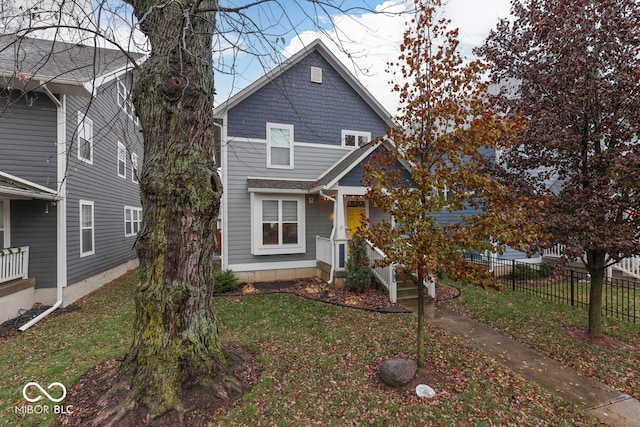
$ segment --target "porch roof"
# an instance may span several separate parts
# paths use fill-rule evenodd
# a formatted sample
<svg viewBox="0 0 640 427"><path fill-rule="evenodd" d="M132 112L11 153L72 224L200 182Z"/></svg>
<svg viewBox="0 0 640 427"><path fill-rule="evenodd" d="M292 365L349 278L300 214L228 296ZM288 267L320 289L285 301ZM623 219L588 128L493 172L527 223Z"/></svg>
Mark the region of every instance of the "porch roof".
<svg viewBox="0 0 640 427"><path fill-rule="evenodd" d="M248 177L247 180L248 192L263 192L268 191L282 193L299 193L304 194L309 192L308 189L314 181L310 180L282 179L268 178Z"/></svg>
<svg viewBox="0 0 640 427"><path fill-rule="evenodd" d="M13 199L30 199L53 200L59 200L62 198L56 191L0 171L0 197L3 197Z"/></svg>
<svg viewBox="0 0 640 427"><path fill-rule="evenodd" d="M366 159L375 149L381 145L389 148L392 143L386 139L381 141L373 141L351 152L323 174L309 187L309 191L313 193L322 190L328 190L335 186L338 182L341 179L355 167Z"/></svg>

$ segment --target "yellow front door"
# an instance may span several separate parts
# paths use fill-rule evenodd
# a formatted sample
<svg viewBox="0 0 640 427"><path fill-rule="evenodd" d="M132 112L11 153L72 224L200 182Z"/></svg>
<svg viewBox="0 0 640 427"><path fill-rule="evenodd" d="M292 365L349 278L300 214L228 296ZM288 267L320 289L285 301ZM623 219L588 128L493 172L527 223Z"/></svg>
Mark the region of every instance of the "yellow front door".
<svg viewBox="0 0 640 427"><path fill-rule="evenodd" d="M362 219L366 212L364 207L347 207L347 228L348 238L351 239L362 223Z"/></svg>

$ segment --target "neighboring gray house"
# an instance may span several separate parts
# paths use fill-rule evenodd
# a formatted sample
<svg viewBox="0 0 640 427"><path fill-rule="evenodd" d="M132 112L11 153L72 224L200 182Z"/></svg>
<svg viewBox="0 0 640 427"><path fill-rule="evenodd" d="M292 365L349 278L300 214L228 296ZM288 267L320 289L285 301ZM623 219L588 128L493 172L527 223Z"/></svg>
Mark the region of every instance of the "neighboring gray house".
<svg viewBox="0 0 640 427"><path fill-rule="evenodd" d="M134 244L141 220L141 205L136 170L142 163L143 152L142 135L129 95L132 79L132 59L140 59L140 55L126 56L121 51L43 40L0 36L0 228L0 278L0 322L16 316L20 310L31 308L34 303L59 306L67 305L136 265Z"/></svg>
<svg viewBox="0 0 640 427"><path fill-rule="evenodd" d="M361 163L382 144L369 142L386 134L387 128L393 125L390 115L327 48L319 41L315 41L239 93L214 109L214 116L221 125L221 165L224 188L222 211L222 268L232 270L240 280L249 282L319 276L332 281L345 266L348 239L358 227L363 214L374 220L385 214L365 200L366 189L361 185Z"/></svg>

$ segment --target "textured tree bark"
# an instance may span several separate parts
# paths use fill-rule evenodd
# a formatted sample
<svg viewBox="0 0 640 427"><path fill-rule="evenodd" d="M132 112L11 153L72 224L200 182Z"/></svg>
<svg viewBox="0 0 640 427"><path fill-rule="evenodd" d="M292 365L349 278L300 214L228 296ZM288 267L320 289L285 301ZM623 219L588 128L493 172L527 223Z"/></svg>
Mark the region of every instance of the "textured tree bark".
<svg viewBox="0 0 640 427"><path fill-rule="evenodd" d="M196 2L192 0L159 4L149 0L134 1L130 4L151 44L151 54L143 65L134 90L134 105L144 133L144 161L139 178L143 211L143 220L136 247L140 263L140 285L136 295L133 344L120 369L118 380L132 388L132 400L146 404L151 415L174 409L181 410L180 394L184 384L197 383L212 384L225 361L212 305L214 258L216 243L215 231L222 188L216 169L214 155L212 110L213 106L212 32L214 15L210 13L196 13L197 8L214 9L215 1Z"/></svg>
<svg viewBox="0 0 640 427"><path fill-rule="evenodd" d="M602 250L591 250L587 252L587 268L591 276L590 285L590 294L588 316L588 335L592 338L598 337L602 335L602 301L605 271L606 267L605 265L606 251Z"/></svg>

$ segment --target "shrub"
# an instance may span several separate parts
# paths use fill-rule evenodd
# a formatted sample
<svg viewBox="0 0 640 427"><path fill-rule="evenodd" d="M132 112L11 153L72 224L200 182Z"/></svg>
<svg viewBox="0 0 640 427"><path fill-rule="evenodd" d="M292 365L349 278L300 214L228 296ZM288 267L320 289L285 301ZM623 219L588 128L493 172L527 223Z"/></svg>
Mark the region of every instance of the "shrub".
<svg viewBox="0 0 640 427"><path fill-rule="evenodd" d="M517 280L530 280L538 278L538 272L528 264L516 264L513 270L513 278Z"/></svg>
<svg viewBox="0 0 640 427"><path fill-rule="evenodd" d="M237 279L231 270L227 270L225 271L215 271L213 275L214 279L214 288L216 293L222 293L236 290L239 286Z"/></svg>
<svg viewBox="0 0 640 427"><path fill-rule="evenodd" d="M361 238L355 234L350 243L349 252L349 257L346 266L346 276L345 287L352 291L361 293L371 286L372 282L372 271L369 265L369 261L365 244Z"/></svg>

